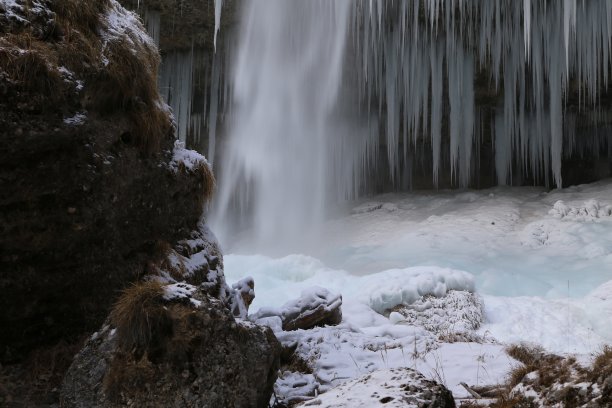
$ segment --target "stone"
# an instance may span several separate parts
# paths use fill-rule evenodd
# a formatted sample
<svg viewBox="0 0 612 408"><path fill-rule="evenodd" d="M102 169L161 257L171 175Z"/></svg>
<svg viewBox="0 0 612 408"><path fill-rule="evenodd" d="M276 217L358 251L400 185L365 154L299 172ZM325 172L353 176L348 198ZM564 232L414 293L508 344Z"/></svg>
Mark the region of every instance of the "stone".
<svg viewBox="0 0 612 408"><path fill-rule="evenodd" d="M288 302L279 308L262 308L250 318L255 321L274 316L279 316L282 321L282 330L289 331L301 329L306 330L317 326L334 325L341 323L342 319L342 310L341 312L342 299L341 295L333 294L326 289L321 287L315 286L302 291L300 298Z"/></svg>
<svg viewBox="0 0 612 408"><path fill-rule="evenodd" d="M136 353L122 347L121 336L123 332L113 326L113 322L110 318L97 334L89 339L82 351L76 356L65 377L61 392L61 405L66 408L138 406L185 407L267 407L270 399L280 363L281 346L270 329L245 322L236 321L224 303L198 290L190 290L164 300L163 306L167 312L171 330L158 330L140 353Z"/></svg>

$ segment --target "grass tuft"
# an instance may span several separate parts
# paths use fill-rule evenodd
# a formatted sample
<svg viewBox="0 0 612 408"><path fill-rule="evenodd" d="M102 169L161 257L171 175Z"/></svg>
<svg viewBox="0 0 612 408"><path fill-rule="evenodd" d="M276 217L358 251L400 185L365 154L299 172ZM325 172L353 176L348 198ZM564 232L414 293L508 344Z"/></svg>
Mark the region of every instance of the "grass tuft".
<svg viewBox="0 0 612 408"><path fill-rule="evenodd" d="M116 328L116 334L119 349L127 353L133 353L137 356L141 356L158 342L165 332L172 330L172 321L167 309L163 303L164 290L162 284L156 281L137 283L125 290L114 306L110 316L111 322Z"/></svg>

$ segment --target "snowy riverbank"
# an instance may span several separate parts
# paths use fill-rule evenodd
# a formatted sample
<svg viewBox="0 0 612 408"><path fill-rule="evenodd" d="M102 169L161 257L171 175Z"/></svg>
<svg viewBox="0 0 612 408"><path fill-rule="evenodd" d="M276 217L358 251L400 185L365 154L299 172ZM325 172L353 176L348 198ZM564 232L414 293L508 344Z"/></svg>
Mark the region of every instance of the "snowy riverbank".
<svg viewBox="0 0 612 408"><path fill-rule="evenodd" d="M330 220L321 228L318 243L303 241L304 254L277 256L283 249L275 248L275 256L230 254L225 256L225 272L229 283L247 275L254 277L256 297L250 312L263 307L277 307L299 296L301 291L312 286L321 286L343 296L343 323L336 327L284 333L277 327L277 335L282 342L299 341L298 351L315 369L304 378L280 378L276 385L292 390L296 382L322 391L379 368L407 367L416 368L428 377L443 381L458 399L469 396L459 382L475 385L500 384L518 363L504 352L506 345L524 342L541 345L549 352L576 355L585 362L605 345L612 343L612 325L609 317L612 310L612 220L609 209L612 204L612 183L608 181L550 192L534 188L496 189L474 192L444 192L433 194L387 195L356 203L346 209L346 214ZM482 302L483 322L472 334L478 341L448 343L422 326L391 320L383 315L384 311L398 304L410 304L425 295L444 296L448 290L475 292ZM247 253L247 247L242 245L237 251Z"/></svg>

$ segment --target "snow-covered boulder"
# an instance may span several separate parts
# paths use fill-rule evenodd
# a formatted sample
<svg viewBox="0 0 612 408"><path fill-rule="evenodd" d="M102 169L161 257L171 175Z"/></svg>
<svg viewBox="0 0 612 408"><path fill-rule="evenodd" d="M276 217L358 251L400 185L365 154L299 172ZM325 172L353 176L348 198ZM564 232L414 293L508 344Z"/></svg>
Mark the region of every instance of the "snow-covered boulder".
<svg viewBox="0 0 612 408"><path fill-rule="evenodd" d="M473 336L472 332L478 329L483 321L483 307L481 298L476 293L451 290L444 297L425 296L408 305L398 305L391 310L389 316L390 321L395 324L402 324L422 327L443 339L449 340L454 339L467 340Z"/></svg>
<svg viewBox="0 0 612 408"><path fill-rule="evenodd" d="M254 293L255 284L252 277L246 277L232 285L232 291L231 308L234 316L246 319L248 316L248 310L255 297L255 291Z"/></svg>
<svg viewBox="0 0 612 408"><path fill-rule="evenodd" d="M428 380L417 371L409 368L395 368L393 369L380 369L343 384L322 394L316 398L301 404L300 407L308 407L315 406L319 408L329 407L340 408L379 407L417 408L424 407L449 408L456 406L451 392L444 386L432 380Z"/></svg>
<svg viewBox="0 0 612 408"><path fill-rule="evenodd" d="M342 320L342 314L341 310L342 300L342 296L337 294L333 294L326 289L321 287L315 286L302 291L300 298L286 303L279 308L262 308L257 313L252 316L252 320L256 321L260 319L268 318L274 316L279 316L282 321L282 329L286 331L301 329L309 329L317 326L332 325L339 324Z"/></svg>

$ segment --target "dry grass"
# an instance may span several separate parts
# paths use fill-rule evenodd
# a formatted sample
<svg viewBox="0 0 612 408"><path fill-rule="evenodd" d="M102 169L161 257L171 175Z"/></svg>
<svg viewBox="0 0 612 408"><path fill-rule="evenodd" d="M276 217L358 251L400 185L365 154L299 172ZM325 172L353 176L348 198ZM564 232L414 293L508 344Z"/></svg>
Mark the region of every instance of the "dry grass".
<svg viewBox="0 0 612 408"><path fill-rule="evenodd" d="M193 170L191 170L193 173L201 175L202 190L202 204L209 202L212 198L214 194L216 187L216 181L212 167L208 164L202 162ZM184 174L190 172L182 162L178 163L178 171Z"/></svg>
<svg viewBox="0 0 612 408"><path fill-rule="evenodd" d="M55 101L61 100L64 83L59 72L56 68L57 62L54 55L44 43L37 42L28 31L20 34L9 34L0 39L0 70L5 72L9 80L17 86L21 91L35 92Z"/></svg>
<svg viewBox="0 0 612 408"><path fill-rule="evenodd" d="M162 321L165 326L165 330L150 330L147 324L141 324L145 319L141 317L148 314L140 312L136 318L137 324L129 328L128 334L134 338L140 335L139 341L148 340L145 351L141 352L135 348L128 350L122 347L114 356L108 371L103 381L104 390L112 401L118 402L122 400L122 395L147 390L159 377L159 368L175 370L178 376L188 365L193 347L192 340L201 334L201 327L194 333L194 325L195 311L188 306L174 303L165 305ZM135 293L128 294L130 298L155 298L156 288L151 284L149 288L132 289ZM140 302L127 301L121 306L130 309L130 307L140 310ZM121 333L117 327L118 342L125 343L125 332ZM159 318L158 306L154 305L156 315L152 319ZM150 309L150 305L145 308Z"/></svg>
<svg viewBox="0 0 612 408"><path fill-rule="evenodd" d="M515 344L517 345L512 345L506 348L507 354L527 366L532 366L536 364L544 355L544 351L541 347L535 346L530 346L519 344Z"/></svg>
<svg viewBox="0 0 612 408"><path fill-rule="evenodd" d="M111 323L116 327L118 347L124 352L133 354L140 358L147 351L154 348L164 334L172 330L172 320L167 309L163 303L164 292L161 283L154 281L138 283L125 290L114 306L110 315Z"/></svg>
<svg viewBox="0 0 612 408"><path fill-rule="evenodd" d="M66 30L75 27L94 33L100 28L100 15L104 13L108 6L108 0L55 0L49 4L51 9L55 13Z"/></svg>
<svg viewBox="0 0 612 408"><path fill-rule="evenodd" d="M209 164L202 164L200 170L202 174L204 191L203 192L204 200L207 202L211 200L215 191L216 183L215 177L212 168Z"/></svg>
<svg viewBox="0 0 612 408"><path fill-rule="evenodd" d="M497 401L490 406L494 408L500 408L519 407L530 408L536 405L528 398L512 391L518 384L523 384L537 392L545 403L558 404L568 407L575 407L584 405L593 395L580 394L581 387L575 385L587 383L597 384L602 391L602 397L597 406L608 406L612 401L605 398L608 392L605 387L605 379L612 375L612 347L606 346L595 359L591 367L587 368L580 366L574 357L565 358L545 353L542 348L519 345L515 345L507 348L507 353L522 363L511 372L504 388L500 390ZM527 381L524 376L533 372L538 375Z"/></svg>
<svg viewBox="0 0 612 408"><path fill-rule="evenodd" d="M595 382L601 381L606 378L612 376L612 346L605 346L602 351L595 359L588 375L588 380Z"/></svg>

